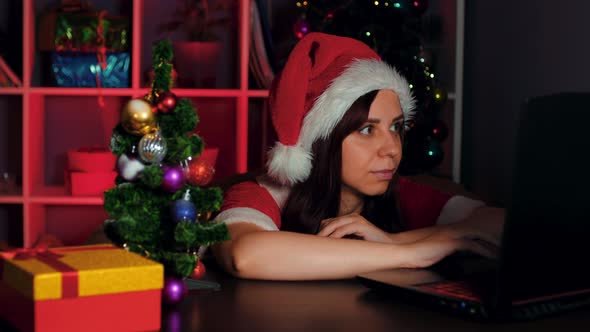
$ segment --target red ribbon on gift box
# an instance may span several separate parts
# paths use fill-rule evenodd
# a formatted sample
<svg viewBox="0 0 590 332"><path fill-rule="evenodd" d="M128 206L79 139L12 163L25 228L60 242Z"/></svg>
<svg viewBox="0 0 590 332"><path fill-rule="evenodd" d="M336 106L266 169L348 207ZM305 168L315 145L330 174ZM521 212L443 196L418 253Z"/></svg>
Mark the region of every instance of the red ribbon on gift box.
<svg viewBox="0 0 590 332"><path fill-rule="evenodd" d="M62 274L62 298L74 298L78 297L78 271L58 259L65 256L60 252L87 251L111 249L116 249L117 247L111 245L82 247L62 248L57 248L49 249L46 244L41 244L32 248L21 248L5 252L0 252L0 278L3 278L4 260L12 259L17 260L21 260L36 259L53 268Z"/></svg>

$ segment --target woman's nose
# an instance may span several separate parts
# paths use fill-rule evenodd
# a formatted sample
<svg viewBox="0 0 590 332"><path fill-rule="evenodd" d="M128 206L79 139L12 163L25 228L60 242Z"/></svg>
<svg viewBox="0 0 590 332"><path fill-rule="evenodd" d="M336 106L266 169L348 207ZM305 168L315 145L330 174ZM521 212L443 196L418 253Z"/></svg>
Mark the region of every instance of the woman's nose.
<svg viewBox="0 0 590 332"><path fill-rule="evenodd" d="M380 156L387 157L397 157L401 152L402 147L401 144L401 137L396 133L385 135L385 136L379 151Z"/></svg>

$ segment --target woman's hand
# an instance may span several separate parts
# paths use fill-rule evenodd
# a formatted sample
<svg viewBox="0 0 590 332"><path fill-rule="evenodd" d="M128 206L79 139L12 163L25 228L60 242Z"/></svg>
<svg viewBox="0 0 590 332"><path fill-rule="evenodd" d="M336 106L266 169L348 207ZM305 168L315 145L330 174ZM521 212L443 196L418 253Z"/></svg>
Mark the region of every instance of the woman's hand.
<svg viewBox="0 0 590 332"><path fill-rule="evenodd" d="M433 234L421 240L407 245L411 256L409 260L409 265L404 267L417 268L423 268L431 266L446 257L457 252L471 252L485 257L494 259L498 257L498 248L483 241L450 236L452 234L442 231L433 233Z"/></svg>
<svg viewBox="0 0 590 332"><path fill-rule="evenodd" d="M363 217L356 213L350 214L334 218L325 219L321 222L320 229L317 235L332 238L342 238L346 236L355 236L362 239L375 242L392 243L392 241L388 233L383 231L368 221Z"/></svg>
<svg viewBox="0 0 590 332"><path fill-rule="evenodd" d="M482 207L477 209L468 217L464 220L453 224L444 225L443 228L444 228L443 232L447 232L452 238L458 238L482 241L486 242L493 246L500 247L505 217L505 210L491 207Z"/></svg>

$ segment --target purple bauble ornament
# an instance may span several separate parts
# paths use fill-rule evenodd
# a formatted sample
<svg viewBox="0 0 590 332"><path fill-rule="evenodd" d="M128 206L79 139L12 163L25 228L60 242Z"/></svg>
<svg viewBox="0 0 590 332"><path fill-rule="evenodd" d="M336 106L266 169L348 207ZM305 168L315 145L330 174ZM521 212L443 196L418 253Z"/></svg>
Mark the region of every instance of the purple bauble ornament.
<svg viewBox="0 0 590 332"><path fill-rule="evenodd" d="M162 293L162 300L167 304L171 305L175 305L181 302L188 291L187 287L183 279L177 277L169 276L165 278Z"/></svg>
<svg viewBox="0 0 590 332"><path fill-rule="evenodd" d="M182 316L178 309L179 308L171 308L168 310L162 310L163 320L163 324L166 331L175 332L182 332Z"/></svg>
<svg viewBox="0 0 590 332"><path fill-rule="evenodd" d="M176 192L184 186L185 182L185 177L183 168L179 165L164 165L162 168L163 171L162 186L166 191L172 192Z"/></svg>

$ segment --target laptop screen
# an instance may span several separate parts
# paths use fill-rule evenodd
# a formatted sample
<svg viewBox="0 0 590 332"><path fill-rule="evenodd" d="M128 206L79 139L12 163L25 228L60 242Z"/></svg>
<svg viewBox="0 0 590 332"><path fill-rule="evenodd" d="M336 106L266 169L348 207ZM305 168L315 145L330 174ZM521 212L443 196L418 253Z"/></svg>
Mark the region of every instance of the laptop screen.
<svg viewBox="0 0 590 332"><path fill-rule="evenodd" d="M571 93L541 97L529 100L521 110L517 138L515 162L512 178L512 199L507 211L499 278L499 294L501 303L590 288L590 271L585 265L590 264L590 144L590 94Z"/></svg>

